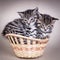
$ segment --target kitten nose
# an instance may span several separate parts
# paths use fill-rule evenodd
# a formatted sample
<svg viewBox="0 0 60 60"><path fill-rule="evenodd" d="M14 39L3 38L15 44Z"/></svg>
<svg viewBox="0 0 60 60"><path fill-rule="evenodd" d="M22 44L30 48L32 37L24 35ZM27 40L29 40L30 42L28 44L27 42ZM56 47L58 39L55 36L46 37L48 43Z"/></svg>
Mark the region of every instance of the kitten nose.
<svg viewBox="0 0 60 60"><path fill-rule="evenodd" d="M30 21L28 21L28 25L30 25Z"/></svg>
<svg viewBox="0 0 60 60"><path fill-rule="evenodd" d="M46 28L44 28L45 30L46 32Z"/></svg>
<svg viewBox="0 0 60 60"><path fill-rule="evenodd" d="M30 30L31 28L30 27L26 28Z"/></svg>
<svg viewBox="0 0 60 60"><path fill-rule="evenodd" d="M46 32L46 29L45 30Z"/></svg>
<svg viewBox="0 0 60 60"><path fill-rule="evenodd" d="M30 23L27 24L30 25Z"/></svg>

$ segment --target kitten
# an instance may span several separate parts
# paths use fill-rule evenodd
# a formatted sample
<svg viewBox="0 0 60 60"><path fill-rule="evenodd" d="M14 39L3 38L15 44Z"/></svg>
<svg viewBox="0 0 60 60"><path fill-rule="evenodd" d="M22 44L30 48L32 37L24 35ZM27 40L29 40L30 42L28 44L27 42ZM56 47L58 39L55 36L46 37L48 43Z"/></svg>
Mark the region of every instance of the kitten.
<svg viewBox="0 0 60 60"><path fill-rule="evenodd" d="M27 30L28 32L26 33L30 35L27 36L31 37L36 38L37 30L36 26L36 22L40 17L41 19L39 12L38 13L38 8L36 6L36 8L32 10L28 10L24 12L18 12L18 13L21 17L22 18L24 19L24 23L25 21L27 26L28 26ZM31 12L32 12L32 13L31 14Z"/></svg>
<svg viewBox="0 0 60 60"><path fill-rule="evenodd" d="M9 33L19 34L24 36L37 37L35 36L36 32L36 26L35 28L36 23L35 25L36 21L39 17L38 14L39 16L38 8L34 8L36 9L30 9L22 12L18 12L18 14L22 17L18 19L16 19L13 21L8 23L5 27L2 34L5 35Z"/></svg>
<svg viewBox="0 0 60 60"><path fill-rule="evenodd" d="M36 26L37 26L38 31L37 34L37 38L39 38L43 39L47 37L49 37L49 36L52 31L55 21L58 20L57 18L53 17L49 16L51 15L45 14L39 14L43 17L36 22L38 22Z"/></svg>

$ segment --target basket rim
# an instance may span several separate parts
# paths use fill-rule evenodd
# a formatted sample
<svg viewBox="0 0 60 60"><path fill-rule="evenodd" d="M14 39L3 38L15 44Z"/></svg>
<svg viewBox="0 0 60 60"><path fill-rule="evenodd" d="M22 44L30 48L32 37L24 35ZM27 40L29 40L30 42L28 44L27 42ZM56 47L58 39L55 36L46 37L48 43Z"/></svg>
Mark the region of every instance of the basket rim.
<svg viewBox="0 0 60 60"><path fill-rule="evenodd" d="M16 34L15 34L10 33L5 35L6 37L9 36L13 36L23 38L30 40L43 42L48 42L48 38L44 39L40 39L32 38L20 35Z"/></svg>

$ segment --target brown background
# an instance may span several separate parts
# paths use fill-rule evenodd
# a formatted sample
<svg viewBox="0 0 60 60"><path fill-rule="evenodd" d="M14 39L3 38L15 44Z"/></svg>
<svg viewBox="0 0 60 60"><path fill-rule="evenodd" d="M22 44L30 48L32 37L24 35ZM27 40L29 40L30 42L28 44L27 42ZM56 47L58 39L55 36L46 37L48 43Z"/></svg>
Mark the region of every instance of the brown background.
<svg viewBox="0 0 60 60"><path fill-rule="evenodd" d="M27 9L28 9L32 8L30 9L37 7L39 7L39 11L42 13L46 13L51 15L52 16L56 17L60 19L60 1L58 0L54 1L56 0L5 0L3 1L4 0L0 1L0 60L25 60L20 58L18 58L16 57L13 52L8 40L2 36L1 37L1 33L5 25L10 21L11 21L16 18L19 18L19 15L16 13L19 11L23 11ZM31 59L32 60L60 60L60 21L57 21L55 24L53 31L51 34L51 36L48 43L43 56L35 59ZM25 59L26 60L31 60L29 59Z"/></svg>

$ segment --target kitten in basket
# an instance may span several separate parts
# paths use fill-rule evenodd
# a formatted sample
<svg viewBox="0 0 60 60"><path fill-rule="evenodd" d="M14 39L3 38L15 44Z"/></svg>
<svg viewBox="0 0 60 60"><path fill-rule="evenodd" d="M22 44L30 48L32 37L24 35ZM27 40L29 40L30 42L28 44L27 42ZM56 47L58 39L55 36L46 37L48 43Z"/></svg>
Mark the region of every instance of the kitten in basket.
<svg viewBox="0 0 60 60"><path fill-rule="evenodd" d="M5 27L2 33L4 35L9 34L7 33L12 33L21 35L33 38L43 39L47 37L49 37L49 35L52 31L53 26L56 20L59 20L57 18L53 17L51 17L51 16L47 14L43 14L39 13L38 8L34 8L36 9L29 9L27 10L22 12L18 12L18 14L19 14L21 18L17 19L16 19L13 21L8 23Z"/></svg>

